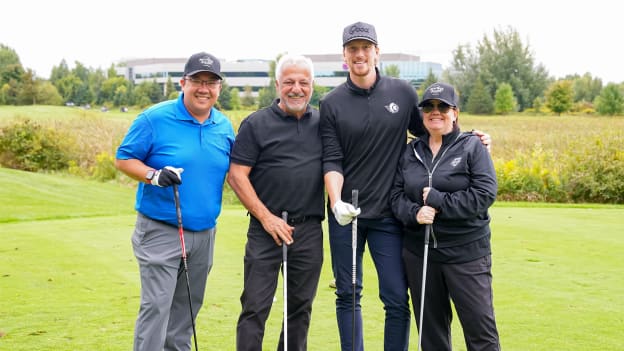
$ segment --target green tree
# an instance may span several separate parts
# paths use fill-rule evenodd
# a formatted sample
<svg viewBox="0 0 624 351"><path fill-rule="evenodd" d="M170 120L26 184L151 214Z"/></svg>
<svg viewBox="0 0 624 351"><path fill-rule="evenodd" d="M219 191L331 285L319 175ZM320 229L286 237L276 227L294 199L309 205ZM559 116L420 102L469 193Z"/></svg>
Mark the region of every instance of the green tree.
<svg viewBox="0 0 624 351"><path fill-rule="evenodd" d="M7 83L0 86L0 105L6 105L7 103L10 87L11 86Z"/></svg>
<svg viewBox="0 0 624 351"><path fill-rule="evenodd" d="M425 79L420 85L417 91L419 97L422 97L426 88L435 83L438 82L438 77L434 74L432 69L429 69L428 75L427 75Z"/></svg>
<svg viewBox="0 0 624 351"><path fill-rule="evenodd" d="M160 102L164 100L162 88L155 80L151 81L144 81L136 87L135 91L136 97L140 102L143 106L148 99L152 104Z"/></svg>
<svg viewBox="0 0 624 351"><path fill-rule="evenodd" d="M70 69L69 68L65 59L62 59L58 66L53 66L52 70L51 71L50 79L49 79L52 84L56 85L58 81L70 75L71 73Z"/></svg>
<svg viewBox="0 0 624 351"><path fill-rule="evenodd" d="M390 65L385 66L384 71L384 75L391 77L398 78L400 78L400 70L398 65L394 64L390 64Z"/></svg>
<svg viewBox="0 0 624 351"><path fill-rule="evenodd" d="M115 87L115 89L111 101L114 106L127 106L132 104L131 93L130 95L131 89L127 86L123 85L119 85Z"/></svg>
<svg viewBox="0 0 624 351"><path fill-rule="evenodd" d="M467 111L470 112L470 107L468 103L468 98L472 95L472 91L478 81L479 83L479 65L478 56L474 53L469 44L460 44L453 52L453 59L451 65L451 67L443 72L443 80L448 82L456 88L457 90L462 92L459 102L460 106L466 106ZM481 89L484 89L482 81L481 83Z"/></svg>
<svg viewBox="0 0 624 351"><path fill-rule="evenodd" d="M10 81L2 85L1 89L2 97L0 100L7 105L17 105L17 98L20 84L16 80L12 79Z"/></svg>
<svg viewBox="0 0 624 351"><path fill-rule="evenodd" d="M123 96L129 94L131 82L122 76L115 76L107 79L103 82L101 87L100 94L102 103L111 103L115 106L122 106L127 105L131 102L128 96Z"/></svg>
<svg viewBox="0 0 624 351"><path fill-rule="evenodd" d="M21 81L20 88L17 95L17 103L20 105L33 105L38 104L37 97L37 91L39 83L36 79L34 72L30 69L27 69L20 80Z"/></svg>
<svg viewBox="0 0 624 351"><path fill-rule="evenodd" d="M483 82L478 78L472 90L472 92L466 103L466 112L473 114L491 114L494 110L494 103L490 94L485 88Z"/></svg>
<svg viewBox="0 0 624 351"><path fill-rule="evenodd" d="M252 90L251 86L245 86L242 98L241 99L241 104L243 108L253 108L255 104L255 100L253 95L252 94Z"/></svg>
<svg viewBox="0 0 624 351"><path fill-rule="evenodd" d="M598 113L605 115L620 115L624 113L624 96L622 92L622 88L616 84L610 83L602 90L600 94L596 99L595 103Z"/></svg>
<svg viewBox="0 0 624 351"><path fill-rule="evenodd" d="M258 108L262 108L270 106L277 97L276 86L276 75L275 75L277 63L283 54L279 54L274 61L269 62L269 85L261 89L260 89L258 97Z"/></svg>
<svg viewBox="0 0 624 351"><path fill-rule="evenodd" d="M516 106L516 100L513 94L512 87L507 83L501 83L495 93L494 106L495 113L500 114L507 114L515 110Z"/></svg>
<svg viewBox="0 0 624 351"><path fill-rule="evenodd" d="M118 76L118 74L115 68L114 64L111 64L111 65L107 71L106 76L106 77L110 79Z"/></svg>
<svg viewBox="0 0 624 351"><path fill-rule="evenodd" d="M90 73L90 69L85 66L85 65L78 61L75 61L75 67L71 70L71 74L72 73L79 78L84 82L88 81L89 75Z"/></svg>
<svg viewBox="0 0 624 351"><path fill-rule="evenodd" d="M87 83L93 97L93 101L99 104L103 104L103 100L101 96L101 88L103 83L107 78L105 72L100 68L97 69L92 72L91 70L88 76Z"/></svg>
<svg viewBox="0 0 624 351"><path fill-rule="evenodd" d="M271 91L272 90L267 87L263 88L261 88L258 93L258 108L260 108L267 107L271 105L274 99L275 93L275 88Z"/></svg>
<svg viewBox="0 0 624 351"><path fill-rule="evenodd" d="M80 103L77 99L78 95L78 91L80 90L83 83L78 77L70 73L70 74L59 79L53 83L62 97L64 102L73 102L78 104Z"/></svg>
<svg viewBox="0 0 624 351"><path fill-rule="evenodd" d="M236 88L229 89L229 90L231 97L230 104L231 110L237 110L241 109L242 104L241 106L240 91Z"/></svg>
<svg viewBox="0 0 624 351"><path fill-rule="evenodd" d="M61 96L58 92L55 86L48 81L37 78L39 80L39 84L37 86L36 97L36 101L38 101L38 104L45 105L63 105L63 100Z"/></svg>
<svg viewBox="0 0 624 351"><path fill-rule="evenodd" d="M61 105L63 101L62 98L55 87L47 80L42 79L35 76L35 72L30 69L27 69L23 76L21 85L18 90L17 101L19 105Z"/></svg>
<svg viewBox="0 0 624 351"><path fill-rule="evenodd" d="M572 86L572 82L568 80L560 80L553 83L549 88L546 93L546 106L552 111L559 115L570 110L573 104L573 98L574 94Z"/></svg>
<svg viewBox="0 0 624 351"><path fill-rule="evenodd" d="M533 100L544 93L549 81L548 74L542 65L535 65L529 46L523 44L517 31L508 26L507 30L495 30L491 39L486 34L477 46L476 51L471 50L469 45L460 45L454 52L453 63L447 72L450 83L463 92L465 98L470 96L477 77L481 77L486 90L493 96L499 85L503 83L510 84L518 103L518 107L520 111L530 107Z"/></svg>
<svg viewBox="0 0 624 351"><path fill-rule="evenodd" d="M603 86L601 78L593 78L590 73L586 73L582 76L575 75L571 76L567 76L565 79L573 81L574 102L593 102L598 95L600 95Z"/></svg>
<svg viewBox="0 0 624 351"><path fill-rule="evenodd" d="M15 51L7 46L0 44L0 86L2 89L2 98L0 99L0 103L10 105L14 105L18 103L18 97L21 86L21 80L25 72L20 62L19 57Z"/></svg>
<svg viewBox="0 0 624 351"><path fill-rule="evenodd" d="M20 62L19 57L15 51L7 46L0 44L0 86L5 84L12 80L19 82L21 78L24 73L24 70Z"/></svg>
<svg viewBox="0 0 624 351"><path fill-rule="evenodd" d="M542 97L536 97L533 102L533 108L536 113L541 113L542 108L544 105L544 98Z"/></svg>
<svg viewBox="0 0 624 351"><path fill-rule="evenodd" d="M177 95L177 91L175 85L171 79L171 77L169 76L164 86L164 94L162 94L168 98L172 93L176 93L176 97Z"/></svg>
<svg viewBox="0 0 624 351"><path fill-rule="evenodd" d="M80 62L75 60L75 67L71 71L72 75L80 79L81 83L75 91L75 95L73 101L77 104L82 105L86 105L95 102L97 96L94 91L94 87L89 84L89 77L91 73L90 69Z"/></svg>
<svg viewBox="0 0 624 351"><path fill-rule="evenodd" d="M314 107L319 108L319 103L320 101L329 90L329 88L321 86L314 84L313 89L312 95L309 104Z"/></svg>
<svg viewBox="0 0 624 351"><path fill-rule="evenodd" d="M221 83L221 88L217 104L219 109L226 110L232 110L231 103L232 96L231 95L231 91L229 85L228 85L226 80L224 79Z"/></svg>

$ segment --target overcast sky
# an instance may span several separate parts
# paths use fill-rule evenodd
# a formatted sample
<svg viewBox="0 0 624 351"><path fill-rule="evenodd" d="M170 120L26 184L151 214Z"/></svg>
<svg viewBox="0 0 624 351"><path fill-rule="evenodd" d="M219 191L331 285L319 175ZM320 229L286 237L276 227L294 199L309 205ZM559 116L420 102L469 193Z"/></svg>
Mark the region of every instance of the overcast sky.
<svg viewBox="0 0 624 351"><path fill-rule="evenodd" d="M282 52L309 54L341 53L341 37L344 26L357 21L372 23L376 27L381 53L404 53L418 55L422 61L438 62L447 68L452 58L452 51L460 44L470 44L474 49L486 34L492 40L494 30L514 29L529 48L536 64L542 63L552 77L562 77L569 74L588 72L607 82L624 82L624 29L621 12L613 8L614 0L570 1L529 0L470 0L421 1L407 0L352 1L334 0L293 1L190 0L170 1L159 0L52 1L19 0L3 2L0 6L0 42L16 51L24 67L33 69L38 76L48 78L52 67L65 60L72 69L76 60L88 67L107 69L111 64L127 58L187 57L201 50L227 60L250 58L273 59Z"/></svg>

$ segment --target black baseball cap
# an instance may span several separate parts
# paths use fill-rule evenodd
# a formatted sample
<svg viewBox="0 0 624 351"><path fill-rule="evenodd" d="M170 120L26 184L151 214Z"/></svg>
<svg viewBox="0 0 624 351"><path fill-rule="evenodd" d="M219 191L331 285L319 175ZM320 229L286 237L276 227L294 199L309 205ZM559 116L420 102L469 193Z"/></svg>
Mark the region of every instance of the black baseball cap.
<svg viewBox="0 0 624 351"><path fill-rule="evenodd" d="M205 52L201 52L193 55L189 58L185 65L184 72L184 76L191 76L201 72L208 72L216 75L219 79L223 79L221 75L220 68L220 61L214 56Z"/></svg>
<svg viewBox="0 0 624 351"><path fill-rule="evenodd" d="M454 88L450 85L443 83L435 83L427 87L423 95L422 101L418 104L421 108L427 101L436 99L441 101L453 107L457 107L458 101L458 97Z"/></svg>
<svg viewBox="0 0 624 351"><path fill-rule="evenodd" d="M377 39L376 31L374 26L370 24L362 22L357 22L352 24L345 27L343 33L343 47L348 43L354 40L361 39L369 41L376 45L378 44Z"/></svg>

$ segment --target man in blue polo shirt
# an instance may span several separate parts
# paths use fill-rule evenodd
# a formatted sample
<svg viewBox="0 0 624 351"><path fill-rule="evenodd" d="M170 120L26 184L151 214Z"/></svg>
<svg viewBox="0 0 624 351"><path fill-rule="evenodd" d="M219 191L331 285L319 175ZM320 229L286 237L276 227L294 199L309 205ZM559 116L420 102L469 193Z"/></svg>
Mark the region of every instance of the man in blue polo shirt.
<svg viewBox="0 0 624 351"><path fill-rule="evenodd" d="M216 221L221 209L223 183L229 167L229 156L234 140L234 130L227 117L214 108L221 90L220 61L212 55L202 52L191 56L185 65L184 76L180 81L183 93L176 99L157 104L139 114L129 129L116 154L116 167L131 178L139 181L135 207L138 213L132 240L133 250L139 264L141 283L141 299L139 312L135 327L134 350L190 350L192 327L185 277L181 272L181 245L178 233L175 201L171 185L179 183L180 205L183 217L190 291L194 318L202 305L207 277L212 266Z"/></svg>
<svg viewBox="0 0 624 351"><path fill-rule="evenodd" d="M319 112L308 105L312 95L314 74L311 59L302 56L286 55L281 57L276 66L276 87L279 97L273 104L250 115L241 123L232 152L228 182L250 214L244 261L244 289L240 299L242 307L237 326L237 351L261 351L266 321L273 302L282 261L282 245L288 245L287 303L288 319L287 341L289 350L306 350L313 300L316 294L323 258L323 242L321 222L324 216L324 198L321 157L322 153L319 131ZM282 330L277 350L284 350L284 331ZM287 222L281 218L282 211L288 211Z"/></svg>

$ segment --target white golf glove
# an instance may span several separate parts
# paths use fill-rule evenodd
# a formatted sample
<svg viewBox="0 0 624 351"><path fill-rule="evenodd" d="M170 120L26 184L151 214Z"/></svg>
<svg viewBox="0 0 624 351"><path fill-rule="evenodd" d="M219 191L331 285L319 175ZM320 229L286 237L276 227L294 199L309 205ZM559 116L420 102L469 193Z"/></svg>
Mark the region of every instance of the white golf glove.
<svg viewBox="0 0 624 351"><path fill-rule="evenodd" d="M175 168L171 166L167 166L155 172L154 176L151 181L151 184L160 187L166 187L170 186L174 184L181 184L182 180L181 179L181 173L185 170L182 168Z"/></svg>
<svg viewBox="0 0 624 351"><path fill-rule="evenodd" d="M352 204L346 203L340 200L335 203L332 209L334 215L337 222L342 226L349 224L353 219L353 218L361 213L361 209L359 208L356 209Z"/></svg>

